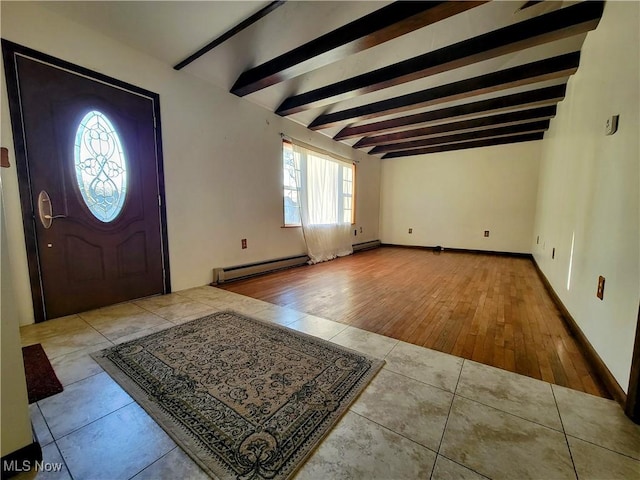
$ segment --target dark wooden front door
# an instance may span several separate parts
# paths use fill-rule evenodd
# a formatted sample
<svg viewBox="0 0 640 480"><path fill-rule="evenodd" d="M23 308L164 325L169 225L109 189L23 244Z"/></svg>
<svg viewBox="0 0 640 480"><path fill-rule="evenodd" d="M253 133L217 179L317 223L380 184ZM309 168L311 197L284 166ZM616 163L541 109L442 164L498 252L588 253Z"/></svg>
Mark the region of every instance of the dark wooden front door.
<svg viewBox="0 0 640 480"><path fill-rule="evenodd" d="M12 121L19 113L24 144L24 156L20 179L23 210L30 209L24 224L27 237L33 234L37 260L44 318L54 318L132 299L165 292L169 286L165 279L165 249L161 208L161 177L156 126L157 99L77 73L66 68L16 53L12 56L15 87L19 88L19 112L15 112L15 100L12 104ZM32 277L32 289L37 287Z"/></svg>

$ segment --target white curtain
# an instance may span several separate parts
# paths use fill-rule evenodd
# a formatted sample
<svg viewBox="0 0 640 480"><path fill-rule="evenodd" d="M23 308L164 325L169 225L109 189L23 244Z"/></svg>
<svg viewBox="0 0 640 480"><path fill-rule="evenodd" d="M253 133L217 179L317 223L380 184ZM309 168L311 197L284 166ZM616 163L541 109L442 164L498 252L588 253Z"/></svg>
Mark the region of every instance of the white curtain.
<svg viewBox="0 0 640 480"><path fill-rule="evenodd" d="M340 171L343 165L327 155L312 151L293 143L294 158L298 165L296 179L300 194L300 211L301 223L311 265L353 253L350 234L351 230L351 222L344 222L343 213L340 209L339 184L341 180Z"/></svg>

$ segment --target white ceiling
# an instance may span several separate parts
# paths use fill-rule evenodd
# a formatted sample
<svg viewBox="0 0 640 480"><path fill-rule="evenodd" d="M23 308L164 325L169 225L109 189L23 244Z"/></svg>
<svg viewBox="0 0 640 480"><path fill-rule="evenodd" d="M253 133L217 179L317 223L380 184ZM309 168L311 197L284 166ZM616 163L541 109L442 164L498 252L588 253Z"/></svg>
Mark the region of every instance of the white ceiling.
<svg viewBox="0 0 640 480"><path fill-rule="evenodd" d="M271 2L252 1L200 2L183 1L95 2L74 1L70 2L41 2L44 7L119 40L156 58L169 65L174 65ZM493 1L289 80L248 95L245 99L273 111L290 95L300 93L422 54L577 2L562 2L546 1L521 11L523 1ZM376 1L289 1L181 70L186 75L195 75L228 91L243 71L260 64L386 5L392 2ZM320 114L357 106L480 75L581 49L586 33L470 65L346 100L334 105L308 110L289 117L295 121L307 125ZM474 101L531 89L527 86L474 97ZM467 102L468 99L410 111L415 113ZM328 135L336 134L340 126L320 131ZM542 86L564 83L563 78L538 85ZM406 113L383 117L392 118Z"/></svg>
<svg viewBox="0 0 640 480"><path fill-rule="evenodd" d="M170 65L174 65L229 29L261 9L268 2L260 1L229 1L221 2L195 1L44 1L37 4L98 31L146 53Z"/></svg>

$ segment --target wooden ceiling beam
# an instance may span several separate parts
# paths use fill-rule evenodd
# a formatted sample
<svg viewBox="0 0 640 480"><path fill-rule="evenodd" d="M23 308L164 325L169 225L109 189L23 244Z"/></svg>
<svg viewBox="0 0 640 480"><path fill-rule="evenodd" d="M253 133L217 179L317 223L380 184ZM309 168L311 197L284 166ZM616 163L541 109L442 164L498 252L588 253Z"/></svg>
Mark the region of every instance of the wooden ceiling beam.
<svg viewBox="0 0 640 480"><path fill-rule="evenodd" d="M498 145L518 143L532 141L541 140L545 136L543 131L534 133L487 139L465 142L448 144L418 149L387 153L381 157L384 159L399 158L401 157L430 154L444 152Z"/></svg>
<svg viewBox="0 0 640 480"><path fill-rule="evenodd" d="M529 0L520 7L519 10L524 10L531 7L543 2L543 0Z"/></svg>
<svg viewBox="0 0 640 480"><path fill-rule="evenodd" d="M180 70L210 51L245 29L285 3L285 0L281 1L273 1L254 14L249 17L210 42L206 45L188 57L177 64L173 68L176 70Z"/></svg>
<svg viewBox="0 0 640 480"><path fill-rule="evenodd" d="M455 15L487 2L488 1L453 1L411 2L399 1L393 3L315 39L275 58L242 73L232 87L231 92L239 96L244 96L270 86L342 59L354 54Z"/></svg>
<svg viewBox="0 0 640 480"><path fill-rule="evenodd" d="M322 115L315 119L307 128L314 130L318 130L350 122L359 121L456 100L549 80L570 76L577 70L581 53L577 51L562 55L456 82L344 110Z"/></svg>
<svg viewBox="0 0 640 480"><path fill-rule="evenodd" d="M376 133L397 131L412 125L434 123L442 120L455 118L460 119L481 114L495 113L503 111L552 104L556 103L564 98L566 90L566 84L553 86L499 97L431 111L396 118L388 120L345 127L332 138L339 141L350 138L361 137Z"/></svg>
<svg viewBox="0 0 640 480"><path fill-rule="evenodd" d="M476 118L468 120L440 124L433 126L387 134L363 138L352 147L357 148L362 148L380 145L399 144L409 139L414 140L421 138L434 136L449 132L474 131L482 131L488 128L506 127L506 126L532 122L533 121L549 119L555 116L557 107L555 106L550 106Z"/></svg>
<svg viewBox="0 0 640 480"><path fill-rule="evenodd" d="M547 120L487 129L478 131L459 133L454 134L421 139L402 143L398 143L376 146L367 153L374 154L402 151L438 145L478 140L488 138L493 138L545 131L549 128L550 120Z"/></svg>
<svg viewBox="0 0 640 480"><path fill-rule="evenodd" d="M340 101L458 68L500 56L590 31L596 28L603 12L605 2L597 1L586 1L581 3L538 16L425 54L294 96L287 98L275 112L281 116L285 116L335 103Z"/></svg>

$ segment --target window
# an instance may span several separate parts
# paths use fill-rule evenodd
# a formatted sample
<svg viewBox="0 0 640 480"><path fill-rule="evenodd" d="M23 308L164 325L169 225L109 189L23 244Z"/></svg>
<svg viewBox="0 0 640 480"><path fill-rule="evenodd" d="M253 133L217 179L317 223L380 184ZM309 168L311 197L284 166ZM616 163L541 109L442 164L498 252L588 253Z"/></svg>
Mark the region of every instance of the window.
<svg viewBox="0 0 640 480"><path fill-rule="evenodd" d="M353 200L354 184L354 168L352 164L351 166L342 166L341 169L340 183L341 191L338 193L342 203L339 210L343 212L343 223L354 223L354 204Z"/></svg>
<svg viewBox="0 0 640 480"><path fill-rule="evenodd" d="M300 199L300 189L298 183L301 176L299 156L295 159L293 150L290 143L283 143L284 200L284 222L285 226L299 226L301 223L299 197Z"/></svg>
<svg viewBox="0 0 640 480"><path fill-rule="evenodd" d="M92 214L99 220L106 223L114 220L122 210L127 191L127 170L122 146L117 132L108 118L99 111L90 111L83 118L78 126L75 139L74 158L77 184L83 199Z"/></svg>
<svg viewBox="0 0 640 480"><path fill-rule="evenodd" d="M309 223L315 225L322 225L344 223L354 224L354 201L355 169L354 165L340 161L328 155L283 141L283 172L284 226L301 226L301 213L300 199L306 199L308 204L308 214Z"/></svg>

